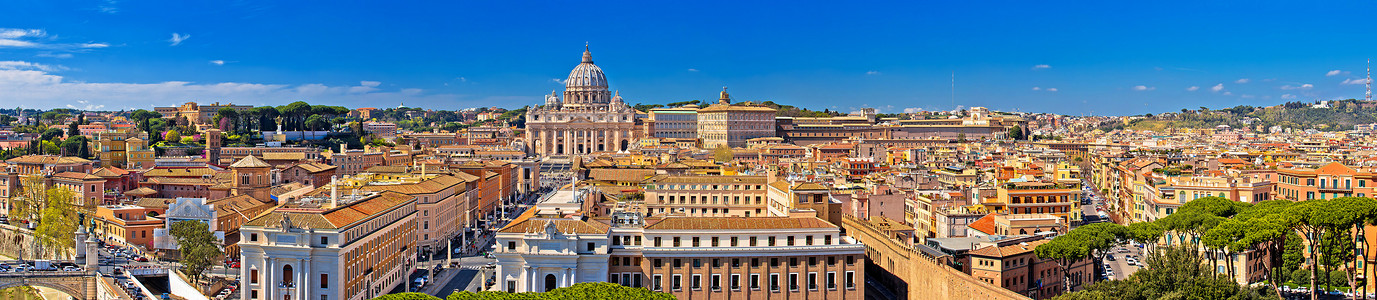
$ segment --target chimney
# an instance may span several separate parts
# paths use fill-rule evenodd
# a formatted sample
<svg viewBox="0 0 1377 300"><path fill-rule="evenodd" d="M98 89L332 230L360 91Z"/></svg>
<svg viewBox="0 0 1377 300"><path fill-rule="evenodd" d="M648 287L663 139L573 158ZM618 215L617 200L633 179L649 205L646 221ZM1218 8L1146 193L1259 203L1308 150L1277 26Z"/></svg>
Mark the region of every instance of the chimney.
<svg viewBox="0 0 1377 300"><path fill-rule="evenodd" d="M339 195L338 194L337 180L337 176L332 175L331 182L331 197L330 204L331 208L337 207L338 199Z"/></svg>
<svg viewBox="0 0 1377 300"><path fill-rule="evenodd" d="M423 162L421 165L421 180L425 180L426 172L426 164Z"/></svg>
<svg viewBox="0 0 1377 300"><path fill-rule="evenodd" d="M342 154L345 152L347 146L348 145L343 143L339 145L340 149L339 153Z"/></svg>

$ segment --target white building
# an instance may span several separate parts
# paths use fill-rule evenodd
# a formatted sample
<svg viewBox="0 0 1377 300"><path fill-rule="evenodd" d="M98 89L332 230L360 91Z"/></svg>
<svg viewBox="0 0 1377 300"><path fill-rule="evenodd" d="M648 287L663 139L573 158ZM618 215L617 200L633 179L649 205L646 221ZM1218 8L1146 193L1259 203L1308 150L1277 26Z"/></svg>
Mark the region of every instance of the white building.
<svg viewBox="0 0 1377 300"><path fill-rule="evenodd" d="M281 300L363 300L382 295L407 282L407 275L416 265L416 198L403 194L390 191L352 197L344 196L336 199L307 197L297 202L284 205L251 220L240 229L242 300L268 299Z"/></svg>
<svg viewBox="0 0 1377 300"><path fill-rule="evenodd" d="M511 292L543 292L584 282L607 282L609 249L608 226L600 223L572 219L544 218L533 217L535 211L529 211L516 222L497 232L494 255L497 260L497 290Z"/></svg>

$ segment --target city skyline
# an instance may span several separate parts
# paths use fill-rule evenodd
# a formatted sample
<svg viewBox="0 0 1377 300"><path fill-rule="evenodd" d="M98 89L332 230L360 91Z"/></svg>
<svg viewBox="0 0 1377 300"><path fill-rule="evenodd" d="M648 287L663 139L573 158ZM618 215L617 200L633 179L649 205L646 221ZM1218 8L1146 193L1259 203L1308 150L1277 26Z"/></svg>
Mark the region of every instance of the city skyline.
<svg viewBox="0 0 1377 300"><path fill-rule="evenodd" d="M189 102L220 102L253 105L282 105L294 101L353 107L393 107L399 105L440 109L492 106L511 108L539 104L550 90L559 89L585 43L629 104L713 99L722 86L729 86L735 99L846 111L872 106L885 113L978 106L1007 111L1116 115L1168 112L1203 106L1213 108L1363 97L1365 50L1374 43L1362 40L1363 28L1333 23L1372 9L1374 4L1343 3L1314 7L1269 2L1245 6L1167 2L1144 4L1039 4L1025 3L939 4L878 10L861 6L822 6L821 2L782 7L767 4L697 3L690 5L623 3L507 5L469 3L313 6L309 4L242 2L218 5L62 1L0 4L0 60L0 99L9 107L105 110L146 109Z"/></svg>

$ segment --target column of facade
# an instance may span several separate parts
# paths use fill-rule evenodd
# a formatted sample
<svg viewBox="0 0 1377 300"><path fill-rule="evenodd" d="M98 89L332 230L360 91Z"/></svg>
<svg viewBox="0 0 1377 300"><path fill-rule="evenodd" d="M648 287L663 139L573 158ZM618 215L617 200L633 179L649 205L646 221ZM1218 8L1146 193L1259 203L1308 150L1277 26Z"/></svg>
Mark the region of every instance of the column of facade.
<svg viewBox="0 0 1377 300"><path fill-rule="evenodd" d="M540 131L541 147L542 151L540 152L544 155L548 155L553 150L553 146L551 146L550 138L550 134L547 128Z"/></svg>
<svg viewBox="0 0 1377 300"><path fill-rule="evenodd" d="M564 138L563 144L564 151L562 152L566 155L570 155L573 154L573 148L574 150L573 141L573 131L568 128L560 128L563 132Z"/></svg>
<svg viewBox="0 0 1377 300"><path fill-rule="evenodd" d="M572 286L574 283L574 274L572 268L565 268L564 271L566 280L564 285L561 287L565 287Z"/></svg>
<svg viewBox="0 0 1377 300"><path fill-rule="evenodd" d="M266 258L266 270L263 270L264 276L263 280L264 292L265 296L269 299L273 299L277 297L277 285L273 281L274 276L272 276L276 267L275 260L272 258Z"/></svg>
<svg viewBox="0 0 1377 300"><path fill-rule="evenodd" d="M310 285L311 271L310 262L309 258L298 260L302 266L303 270L300 284L298 287L301 292L301 297L297 299L309 300L310 292Z"/></svg>

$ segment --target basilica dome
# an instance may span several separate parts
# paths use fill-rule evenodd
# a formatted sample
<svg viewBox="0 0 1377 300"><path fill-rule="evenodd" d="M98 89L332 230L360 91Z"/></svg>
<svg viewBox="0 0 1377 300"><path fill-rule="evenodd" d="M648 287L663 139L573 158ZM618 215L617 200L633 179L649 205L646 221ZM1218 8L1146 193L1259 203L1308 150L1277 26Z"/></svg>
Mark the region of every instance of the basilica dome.
<svg viewBox="0 0 1377 300"><path fill-rule="evenodd" d="M594 64L591 58L591 54L587 48L583 54L582 62L573 69L565 82L567 90L606 90L608 86L605 76L601 68Z"/></svg>

